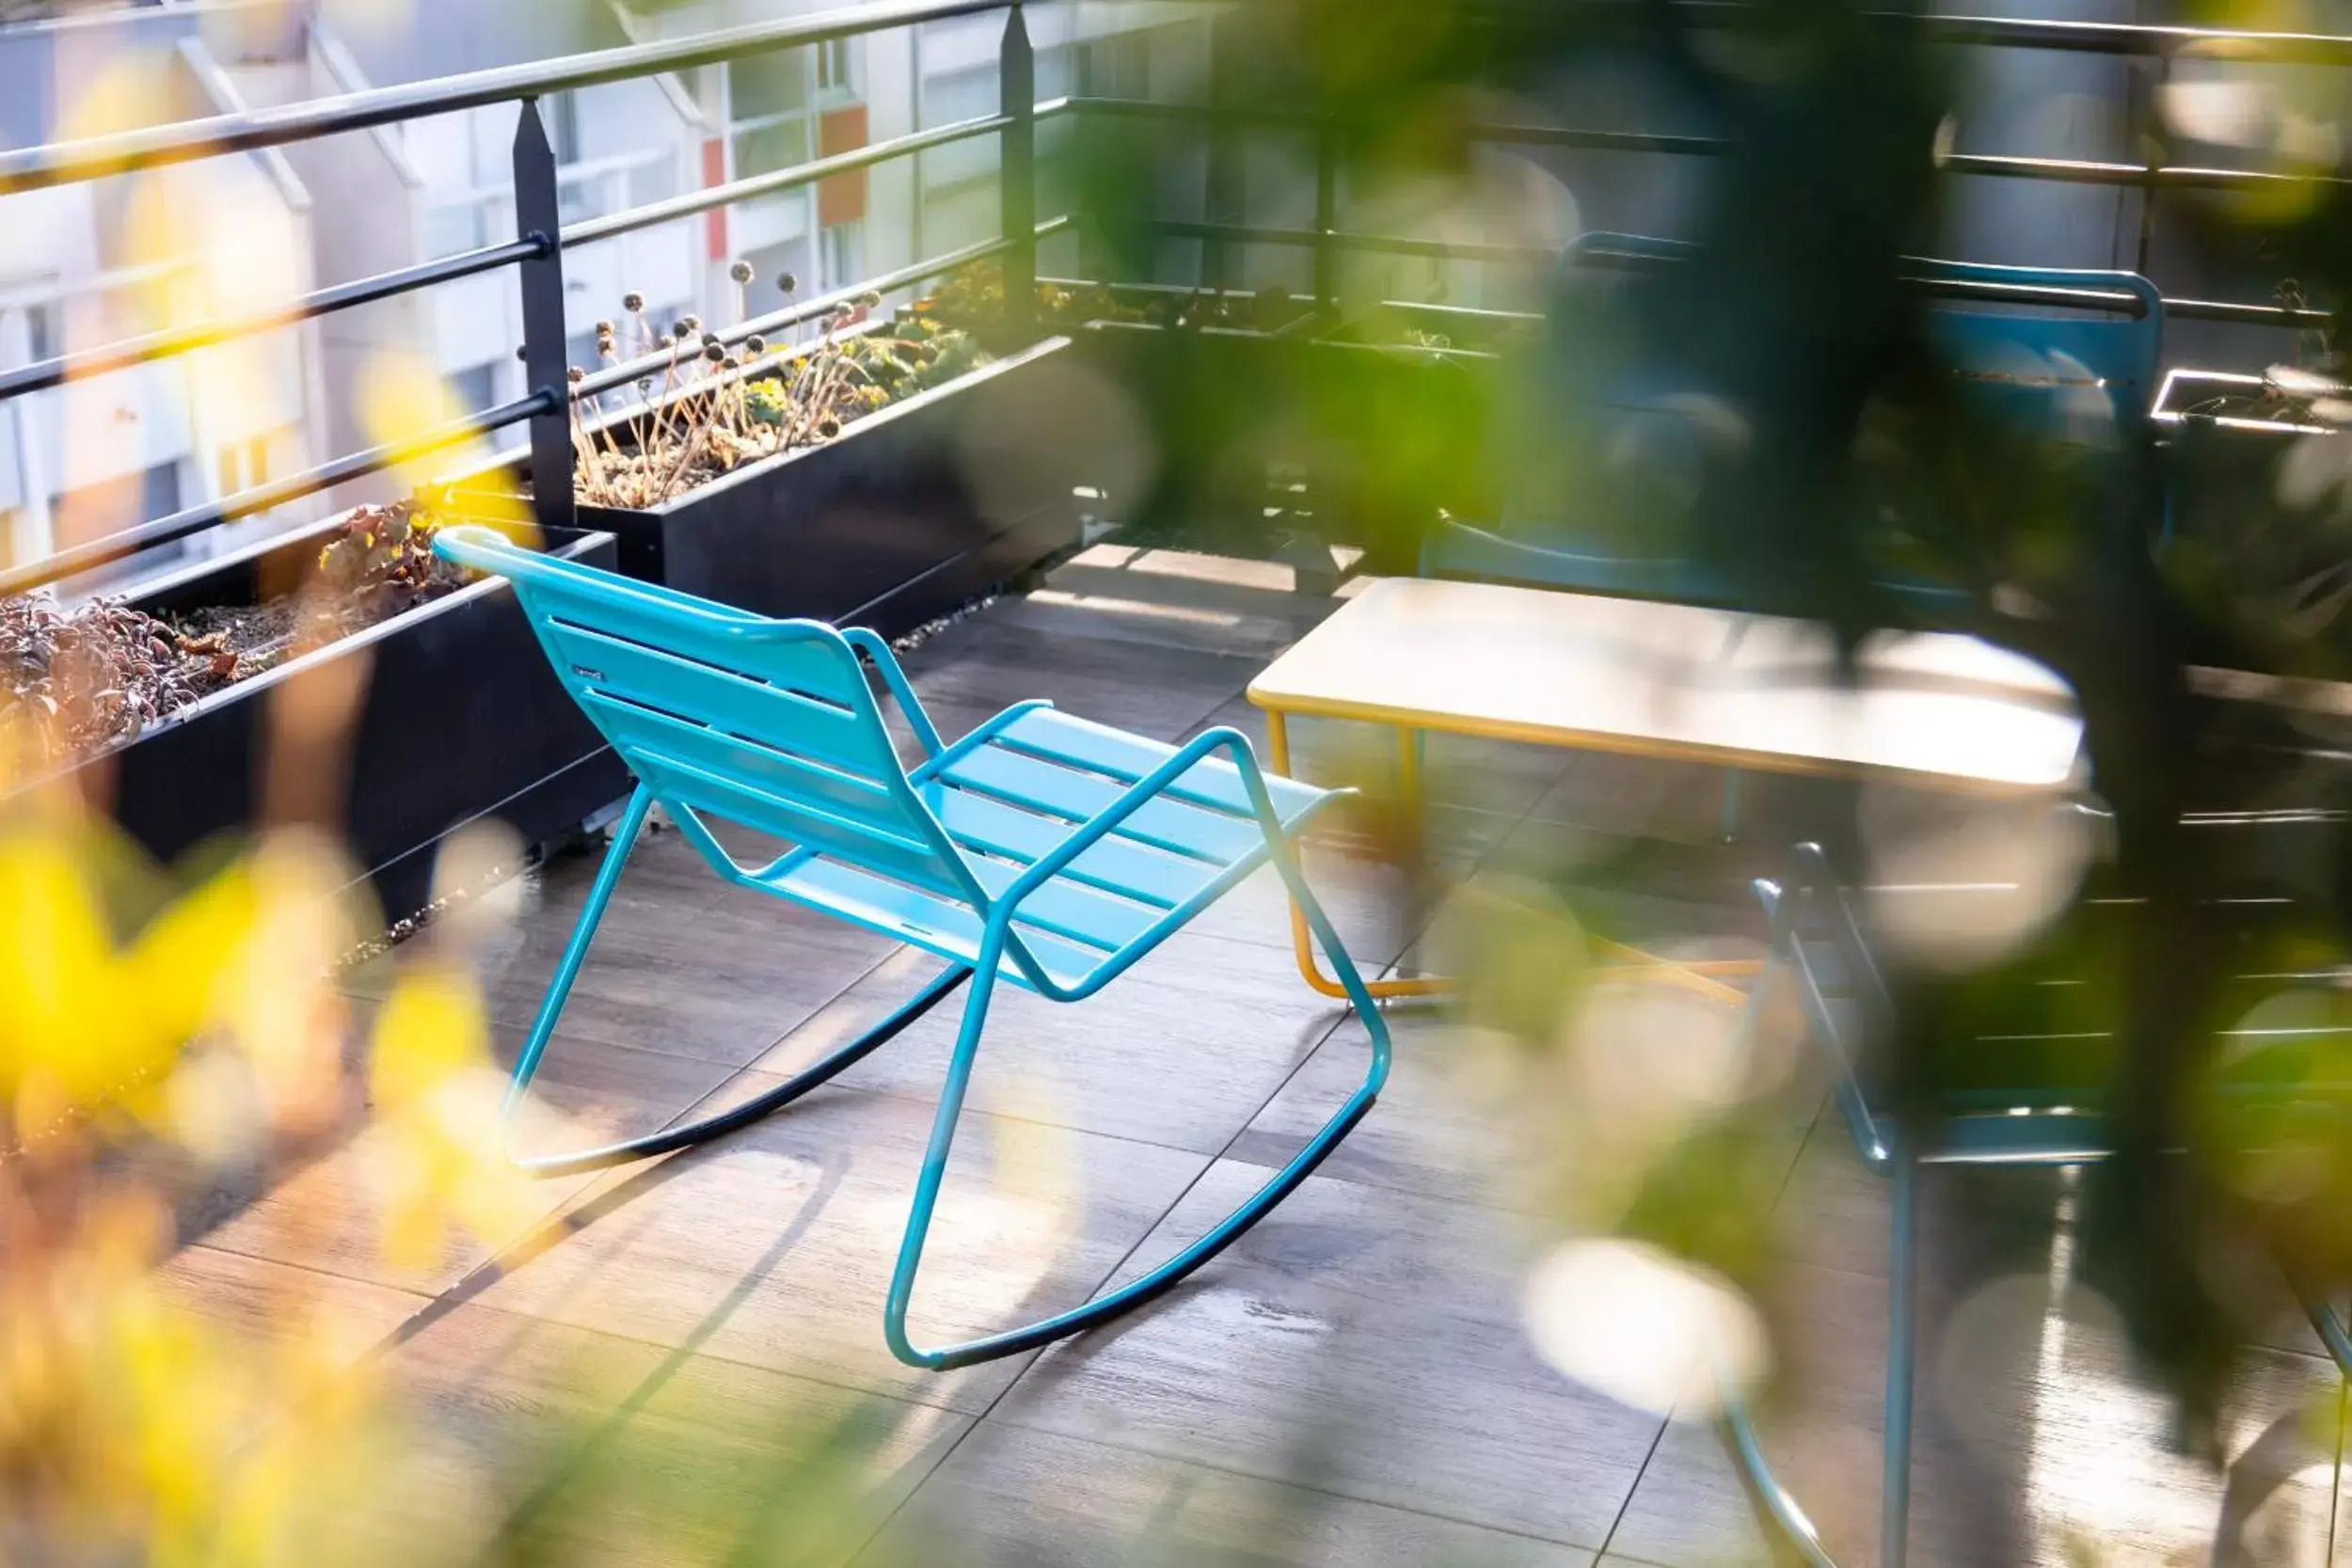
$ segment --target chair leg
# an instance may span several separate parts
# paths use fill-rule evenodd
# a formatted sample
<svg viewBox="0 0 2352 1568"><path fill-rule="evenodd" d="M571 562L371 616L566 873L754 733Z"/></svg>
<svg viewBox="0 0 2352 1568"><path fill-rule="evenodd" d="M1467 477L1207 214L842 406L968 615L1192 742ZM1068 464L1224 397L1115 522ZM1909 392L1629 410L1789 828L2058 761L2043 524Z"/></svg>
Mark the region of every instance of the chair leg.
<svg viewBox="0 0 2352 1568"><path fill-rule="evenodd" d="M1915 1162L1899 1148L1890 1162L1891 1192L1888 1361L1885 1387L1882 1520L1880 1568L1903 1568L1907 1554L1916 1329ZM1737 1457L1767 1513L1810 1568L1837 1568L1801 1505L1774 1476L1738 1390L1724 1383L1724 1417Z"/></svg>
<svg viewBox="0 0 2352 1568"><path fill-rule="evenodd" d="M2344 1321L2330 1303L2305 1298L2303 1304L2306 1313L2328 1353L2347 1378L2352 1378L2352 1333L2348 1333Z"/></svg>
<svg viewBox="0 0 2352 1568"><path fill-rule="evenodd" d="M1890 1236L1888 1365L1885 1389L1884 1443L1880 1568L1901 1568L1907 1553L1916 1323L1915 1161L1899 1145L1892 1164L1892 1212Z"/></svg>
<svg viewBox="0 0 2352 1568"><path fill-rule="evenodd" d="M578 974L653 801L650 792L640 784L614 828L612 842L517 1060L501 1114L509 1134L508 1156L519 1168L540 1177L570 1175L646 1158L697 1144L749 1124L807 1093L901 1032L971 976L968 968L951 967L934 978L912 999L872 1027L780 1085L712 1116L636 1137L581 1150L544 1155L520 1155L512 1150L511 1124L539 1067Z"/></svg>
<svg viewBox="0 0 2352 1568"><path fill-rule="evenodd" d="M909 1339L905 1320L992 994L1002 939L993 932L977 961L977 974L941 1099L884 1308L884 1337L894 1354L910 1365L934 1370L953 1369L1025 1351L1088 1328L1163 1294L1226 1248L1303 1182L1368 1112L1387 1078L1391 1052L1389 1026L1305 881L1287 841L1270 834L1274 861L1372 1037L1372 1060L1363 1082L1306 1146L1241 1206L1184 1249L1141 1276L1080 1306L1018 1328L936 1349L919 1348Z"/></svg>

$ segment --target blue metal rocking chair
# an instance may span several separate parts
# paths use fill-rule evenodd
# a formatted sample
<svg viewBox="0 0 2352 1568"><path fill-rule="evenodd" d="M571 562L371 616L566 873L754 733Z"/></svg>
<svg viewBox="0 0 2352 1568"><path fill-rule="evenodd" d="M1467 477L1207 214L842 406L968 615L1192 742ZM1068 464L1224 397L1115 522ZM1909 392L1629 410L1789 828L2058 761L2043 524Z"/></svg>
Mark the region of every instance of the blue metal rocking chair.
<svg viewBox="0 0 2352 1568"><path fill-rule="evenodd" d="M506 1111L521 1103L634 841L657 803L723 879L851 922L940 956L949 966L897 1012L785 1084L723 1114L596 1148L516 1161L545 1175L575 1172L678 1149L747 1124L811 1090L896 1035L968 980L972 984L884 1307L885 1340L902 1361L934 1370L959 1367L1040 1346L1152 1299L1215 1257L1299 1185L1368 1111L1387 1077L1391 1049L1387 1025L1302 876L1290 836L1337 794L1263 773L1244 735L1217 727L1177 748L1063 715L1041 701L1013 705L951 746L943 743L885 642L870 631L761 617L523 549L486 527L444 529L435 545L443 559L508 579L565 688L623 757L638 781L516 1064ZM905 1318L993 992L999 979L1061 1003L1089 998L1268 861L1287 885L1372 1036L1373 1054L1365 1080L1295 1156L1225 1220L1149 1274L1080 1306L1021 1327L938 1349L911 1342ZM706 816L783 838L791 847L756 868L739 864L710 832ZM925 755L911 770L900 764L859 657L865 656L897 702Z"/></svg>

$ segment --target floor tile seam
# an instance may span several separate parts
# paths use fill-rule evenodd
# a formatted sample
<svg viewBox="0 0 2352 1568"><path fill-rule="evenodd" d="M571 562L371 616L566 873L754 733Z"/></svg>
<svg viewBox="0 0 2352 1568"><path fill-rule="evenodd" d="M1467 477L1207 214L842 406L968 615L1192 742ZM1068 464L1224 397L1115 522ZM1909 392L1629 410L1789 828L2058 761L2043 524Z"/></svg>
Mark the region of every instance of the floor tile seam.
<svg viewBox="0 0 2352 1568"><path fill-rule="evenodd" d="M1337 1485L1284 1476L1270 1476L1244 1467L1106 1435L1057 1427L993 1409L972 1424L973 1433L985 1425L1114 1449L1136 1457L1171 1462L1237 1480L1278 1485L1341 1501L1358 1503L1549 1545L1598 1554L1600 1549L1584 1542L1416 1503L1410 1503Z"/></svg>

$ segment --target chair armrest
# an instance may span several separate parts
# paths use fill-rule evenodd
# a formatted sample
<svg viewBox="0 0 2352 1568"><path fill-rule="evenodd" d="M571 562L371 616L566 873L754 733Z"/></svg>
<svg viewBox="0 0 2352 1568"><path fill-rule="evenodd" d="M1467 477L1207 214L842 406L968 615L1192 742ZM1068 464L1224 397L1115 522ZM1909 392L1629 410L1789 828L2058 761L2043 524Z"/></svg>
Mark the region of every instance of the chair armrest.
<svg viewBox="0 0 2352 1568"><path fill-rule="evenodd" d="M855 650L863 653L875 664L891 694L923 748L927 758L938 756L944 744L889 645L879 634L866 627L841 628L840 636Z"/></svg>
<svg viewBox="0 0 2352 1568"><path fill-rule="evenodd" d="M1211 752L1226 752L1242 776L1263 829L1274 838L1284 832L1248 737L1236 730L1222 726L1199 735L1070 833L1052 852L1033 863L991 905L990 919L1007 922L1023 900L1067 867L1080 853L1110 832L1144 804L1161 795L1178 778Z"/></svg>

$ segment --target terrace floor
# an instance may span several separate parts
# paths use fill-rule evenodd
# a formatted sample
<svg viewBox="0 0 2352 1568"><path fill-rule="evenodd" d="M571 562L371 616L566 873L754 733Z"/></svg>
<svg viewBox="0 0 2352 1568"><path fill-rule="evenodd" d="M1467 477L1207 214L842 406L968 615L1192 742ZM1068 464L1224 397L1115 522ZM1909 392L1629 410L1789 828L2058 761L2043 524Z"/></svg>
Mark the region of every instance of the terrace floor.
<svg viewBox="0 0 2352 1568"><path fill-rule="evenodd" d="M1181 1290L1112 1327L1041 1352L947 1375L910 1371L884 1350L880 1308L955 1022L950 1006L800 1104L704 1149L596 1177L532 1184L533 1210L417 1269L385 1261L367 1122L314 1160L192 1222L166 1274L186 1300L240 1325L291 1298L422 1417L426 1451L389 1470L359 1529L394 1543L555 1532L554 1561L1483 1563L1718 1565L1774 1560L1716 1427L1628 1407L1555 1371L1523 1327L1523 1279L1558 1226L1545 1217L1525 1125L1479 1048L1429 1009L1399 1006L1392 1085L1343 1148L1279 1212ZM1169 1254L1288 1156L1352 1086L1369 1049L1360 1026L1297 983L1279 894L1262 878L1086 1006L999 1000L914 1308L918 1331L943 1340L1056 1308ZM2063 1178L1993 1174L2041 1224L1994 1240L1948 1222L1948 1181L1928 1187L1929 1314L1914 1542L1918 1562L2352 1562L2337 1537L2341 1397L2334 1369L2297 1325L2248 1351L2214 1469L2173 1450L2166 1408L2134 1380L2113 1315L2070 1275ZM717 883L671 832L639 848L540 1081L575 1136L643 1131L758 1091L888 1007L929 972L920 955ZM1292 593L1287 568L1104 546L928 641L908 661L929 707L951 737L1011 700L1034 697L1170 740L1219 722L1263 734L1241 692L1256 670L1338 602ZM1800 1076L1754 1200L1772 1214L1790 1376L1767 1434L1843 1561L1868 1561L1875 1532L1885 1199ZM1709 847L1718 782L1691 770L1519 750L1438 748L1438 860L1462 880L1635 837L1682 842L1677 875L1613 895L1618 931L1671 951L1755 952L1759 923L1738 893L1744 851ZM596 863L571 855L534 872L504 919L420 939L347 980L359 1026L398 966L466 944L507 1053L529 1021ZM1366 972L1397 963L1423 932L1391 879L1322 851L1312 863ZM1637 1071L1722 1046L1729 1020L1714 1004L1661 992L1626 1014L1618 1046ZM1769 845L1780 798L1751 794L1748 842ZM1317 757L1340 767L1348 737L1317 732ZM548 1465L567 1444L608 1463Z"/></svg>

